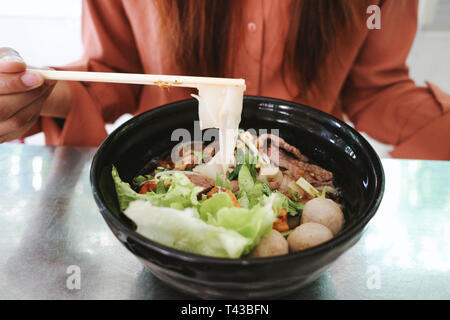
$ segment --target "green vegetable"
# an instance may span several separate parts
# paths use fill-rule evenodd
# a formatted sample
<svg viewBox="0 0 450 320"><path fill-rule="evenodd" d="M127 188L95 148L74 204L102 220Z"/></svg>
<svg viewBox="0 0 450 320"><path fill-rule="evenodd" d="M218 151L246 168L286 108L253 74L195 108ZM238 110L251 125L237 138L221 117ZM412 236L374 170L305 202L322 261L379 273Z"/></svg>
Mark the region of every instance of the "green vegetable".
<svg viewBox="0 0 450 320"><path fill-rule="evenodd" d="M299 213L298 211L299 211L303 210L304 206L304 204L300 202L295 202L288 198L288 203L289 207L295 210L296 212L296 213L292 215L295 215Z"/></svg>
<svg viewBox="0 0 450 320"><path fill-rule="evenodd" d="M248 165L243 165L239 172L238 179L239 189L244 192L245 192L248 198L249 202L249 207L251 208L255 205L259 203L263 194L263 187L262 183L258 181L256 183L252 176L247 166Z"/></svg>
<svg viewBox="0 0 450 320"><path fill-rule="evenodd" d="M256 205L251 209L231 207L222 208L215 213L209 216L207 223L216 226L218 226L233 230L237 232L241 235L249 239L249 243L244 248L243 254L249 253L253 247L257 245L262 237L268 234L272 229L272 225L275 220L275 216L272 210L272 201L268 201L268 203L263 207Z"/></svg>
<svg viewBox="0 0 450 320"><path fill-rule="evenodd" d="M156 189L156 193L158 194L162 194L166 192L165 185L164 187L164 182L161 180L160 179L157 183Z"/></svg>
<svg viewBox="0 0 450 320"><path fill-rule="evenodd" d="M215 186L222 186L223 184L223 174L219 173L216 173Z"/></svg>
<svg viewBox="0 0 450 320"><path fill-rule="evenodd" d="M296 182L296 184L300 186L303 190L313 197L319 197L320 195L319 191L316 189L307 181L302 177L300 177Z"/></svg>
<svg viewBox="0 0 450 320"><path fill-rule="evenodd" d="M256 178L256 159L253 158L249 152L245 154L245 165L247 166L250 173L253 178Z"/></svg>
<svg viewBox="0 0 450 320"><path fill-rule="evenodd" d="M326 196L327 186L324 186L321 194L320 197L325 198Z"/></svg>
<svg viewBox="0 0 450 320"><path fill-rule="evenodd" d="M298 198L297 193L293 188L289 188L291 196L293 197L294 201L298 201Z"/></svg>
<svg viewBox="0 0 450 320"><path fill-rule="evenodd" d="M160 243L180 250L209 256L235 258L248 253L259 243L260 239L271 231L275 218L272 207L276 196L267 197L262 194L262 184L254 181L247 167L243 166L239 176L239 182L246 190L241 191L239 200L242 208L235 208L230 197L227 193L219 193L209 199L198 201L197 194L203 188L194 186L183 173L160 175L161 186L171 184L167 191L163 193L150 192L144 195L134 192L128 183L122 181L116 169L113 166L112 173L121 210L137 224L137 232L148 238ZM250 205L251 199L258 200L257 204Z"/></svg>
<svg viewBox="0 0 450 320"><path fill-rule="evenodd" d="M233 188L233 186L223 173L217 173L216 175L215 186L227 188L226 189L232 190Z"/></svg>
<svg viewBox="0 0 450 320"><path fill-rule="evenodd" d="M242 164L240 164L236 166L231 172L229 176L229 179L230 181L236 179L238 176L240 170L242 166Z"/></svg>
<svg viewBox="0 0 450 320"><path fill-rule="evenodd" d="M135 177L132 181L138 185L140 185L147 181L151 180L154 178L150 175L142 175Z"/></svg>
<svg viewBox="0 0 450 320"><path fill-rule="evenodd" d="M140 194L136 192L132 189L128 183L122 181L117 170L113 165L112 170L112 176L115 183L116 192L120 208L123 212L127 208L130 202L137 200L149 200L148 195L150 193L143 195L145 194Z"/></svg>
<svg viewBox="0 0 450 320"><path fill-rule="evenodd" d="M246 191L242 191L241 193L240 191L240 197L239 195L238 201L239 205L243 208L249 208L250 204L249 200L245 192Z"/></svg>
<svg viewBox="0 0 450 320"><path fill-rule="evenodd" d="M233 203L230 197L227 193L218 193L213 195L210 199L208 199L201 203L200 207L199 208L200 218L204 220L207 220L209 215L215 215L221 208L226 207L233 207Z"/></svg>
<svg viewBox="0 0 450 320"><path fill-rule="evenodd" d="M246 253L252 241L235 231L218 226L211 225L198 218L197 213L191 207L183 210L174 210L173 208L157 207L148 202L142 201L133 201L125 211L125 215L135 222L137 226L137 232L146 237L161 244L180 250L197 254L216 257L233 258L239 258L245 251Z"/></svg>
<svg viewBox="0 0 450 320"><path fill-rule="evenodd" d="M295 216L300 213L301 209L302 211L304 206L302 203L298 203L293 201L279 191L278 191L273 192L274 196L275 196L274 201L273 208L276 212L282 209L285 209L291 216Z"/></svg>
<svg viewBox="0 0 450 320"><path fill-rule="evenodd" d="M205 156L201 151L192 150L193 155L196 157L197 157L197 164L201 164Z"/></svg>
<svg viewBox="0 0 450 320"><path fill-rule="evenodd" d="M270 195L272 192L268 183L263 181L262 184L262 191L266 196L270 196Z"/></svg>
<svg viewBox="0 0 450 320"><path fill-rule="evenodd" d="M252 177L255 178L256 178L256 168L255 170L256 164L254 163L252 164L250 164L249 167L249 171Z"/></svg>
<svg viewBox="0 0 450 320"><path fill-rule="evenodd" d="M149 193L147 194L151 199L152 204L158 206L171 207L175 202L178 208L185 208L194 206L198 204L197 195L204 188L194 185L184 174L180 173L175 173L171 175L161 175L159 180L164 182L164 185L170 184L170 186L165 193Z"/></svg>
<svg viewBox="0 0 450 320"><path fill-rule="evenodd" d="M115 167L112 170L112 175L115 183L117 196L121 210L123 211L128 207L129 203L135 200L141 200L150 201L153 205L158 206L182 208L192 207L198 204L197 195L203 188L196 186L182 173L175 173L171 175L160 175L159 190L157 185L157 192L149 192L144 195L135 192L128 183L122 181ZM171 184L166 192L164 185Z"/></svg>
<svg viewBox="0 0 450 320"><path fill-rule="evenodd" d="M245 151L240 148L237 148L236 151L236 163L239 164L244 164L245 162L246 154L245 156Z"/></svg>

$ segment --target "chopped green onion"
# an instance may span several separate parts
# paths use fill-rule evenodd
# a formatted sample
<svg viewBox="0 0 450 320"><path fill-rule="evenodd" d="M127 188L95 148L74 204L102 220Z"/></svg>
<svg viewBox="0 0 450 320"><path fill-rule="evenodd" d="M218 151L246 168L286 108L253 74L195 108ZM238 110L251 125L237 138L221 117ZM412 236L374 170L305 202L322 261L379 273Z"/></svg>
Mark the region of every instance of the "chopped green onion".
<svg viewBox="0 0 450 320"><path fill-rule="evenodd" d="M252 164L250 164L249 167L250 174L251 174L253 178L256 178L256 164L254 163Z"/></svg>
<svg viewBox="0 0 450 320"><path fill-rule="evenodd" d="M298 211L303 210L304 206L304 204L300 202L295 202L289 199L288 202L289 206L290 206L297 210Z"/></svg>
<svg viewBox="0 0 450 320"><path fill-rule="evenodd" d="M156 190L156 194L162 194L166 192L165 185L164 187L164 182L161 180L159 180L157 184Z"/></svg>
<svg viewBox="0 0 450 320"><path fill-rule="evenodd" d="M298 201L299 200L298 197L297 193L293 188L289 188L290 192L290 193L292 196L294 200L294 201Z"/></svg>
<svg viewBox="0 0 450 320"><path fill-rule="evenodd" d="M263 181L262 184L262 191L266 196L270 196L271 192L272 194L272 189L271 191L269 184L267 182Z"/></svg>
<svg viewBox="0 0 450 320"><path fill-rule="evenodd" d="M321 196L319 197L325 198L326 196L327 186L324 186L322 192Z"/></svg>
<svg viewBox="0 0 450 320"><path fill-rule="evenodd" d="M229 176L229 180L233 180L237 178L240 170L242 166L242 164L240 164L234 168L231 172Z"/></svg>

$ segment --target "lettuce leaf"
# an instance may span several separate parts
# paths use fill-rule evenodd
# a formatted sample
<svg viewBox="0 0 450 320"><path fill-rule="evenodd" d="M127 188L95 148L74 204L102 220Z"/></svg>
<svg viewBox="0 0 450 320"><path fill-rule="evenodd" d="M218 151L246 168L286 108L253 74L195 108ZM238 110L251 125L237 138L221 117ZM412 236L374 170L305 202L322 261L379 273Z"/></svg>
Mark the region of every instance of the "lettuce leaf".
<svg viewBox="0 0 450 320"><path fill-rule="evenodd" d="M121 180L117 171L113 166L112 173L121 210L137 224L137 232L157 242L170 247L189 252L209 256L220 257L237 258L250 252L259 242L261 238L269 233L275 218L272 207L276 196L266 197L257 187L247 168L243 165L244 175L239 174L239 183L245 186L241 192L240 204L244 207L240 208L234 207L231 199L227 193L218 193L209 199L197 201L197 193L203 188L195 186L183 173L162 175L159 180L170 186L166 193L158 193L150 192L144 195L134 191L129 184ZM257 203L250 204L252 200Z"/></svg>
<svg viewBox="0 0 450 320"><path fill-rule="evenodd" d="M226 207L233 207L233 203L230 197L227 193L217 193L210 198L202 202L199 208L200 218L206 221L207 220L209 215L215 215L221 208Z"/></svg>
<svg viewBox="0 0 450 320"><path fill-rule="evenodd" d="M112 170L112 175L115 185L118 200L121 211L124 211L128 207L130 202L137 200L143 200L150 201L148 194L140 194L134 191L128 183L122 181L116 168L113 165Z"/></svg>
<svg viewBox="0 0 450 320"><path fill-rule="evenodd" d="M239 189L243 195L244 191L248 199L249 203L249 209L260 202L263 195L263 186L261 182L254 180L247 165L243 165L240 170L238 175L238 179Z"/></svg>
<svg viewBox="0 0 450 320"><path fill-rule="evenodd" d="M238 202L242 208L246 208L248 209L250 205L249 200L244 190L240 192L240 197L238 198Z"/></svg>
<svg viewBox="0 0 450 320"><path fill-rule="evenodd" d="M170 186L166 193L148 193L149 196L153 205L158 206L177 208L186 208L198 205L197 194L204 189L203 188L195 185L182 173L176 173L169 175L170 174L160 176L160 181L162 181L166 184L170 184Z"/></svg>
<svg viewBox="0 0 450 320"><path fill-rule="evenodd" d="M112 172L112 176L115 183L117 196L121 210L124 211L129 205L129 203L135 200L139 200L150 201L153 205L181 209L198 205L197 195L202 189L202 187L195 186L183 173L166 174L160 176L160 181L165 184L170 184L170 186L166 192L158 191L157 193L151 192L144 194L139 194L132 189L128 183L122 181L117 170L113 165Z"/></svg>
<svg viewBox="0 0 450 320"><path fill-rule="evenodd" d="M216 257L235 258L239 258L243 253L245 249L249 246L250 240L237 232L220 226L211 225L198 218L198 214L191 208L180 210L169 208L153 206L150 202L139 200L130 203L124 214L136 223L138 233L158 243L180 250L197 254Z"/></svg>
<svg viewBox="0 0 450 320"><path fill-rule="evenodd" d="M275 216L272 209L273 197L271 197L266 203L266 205L262 207L257 205L250 209L231 207L223 207L214 214L210 214L208 217L207 223L212 225L234 230L249 240L249 242L244 249L243 254L249 253L259 242L261 238L269 233L272 229L272 225L275 220Z"/></svg>

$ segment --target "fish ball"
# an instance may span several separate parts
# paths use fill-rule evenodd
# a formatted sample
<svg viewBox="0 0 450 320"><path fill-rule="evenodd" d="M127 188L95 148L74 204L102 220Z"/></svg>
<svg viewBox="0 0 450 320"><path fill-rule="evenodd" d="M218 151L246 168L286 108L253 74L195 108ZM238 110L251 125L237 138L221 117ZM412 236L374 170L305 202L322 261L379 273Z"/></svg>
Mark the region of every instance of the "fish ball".
<svg viewBox="0 0 450 320"><path fill-rule="evenodd" d="M296 252L310 248L316 246L325 242L333 238L333 234L328 228L321 224L311 222L305 223L295 228L293 232L289 235L287 240L290 252Z"/></svg>
<svg viewBox="0 0 450 320"><path fill-rule="evenodd" d="M321 224L325 226L332 231L333 235L336 235L342 228L344 224L344 216L342 211L339 205L333 201L329 199L319 197L311 200L306 203L303 210L301 221L301 223L313 222Z"/></svg>
<svg viewBox="0 0 450 320"><path fill-rule="evenodd" d="M273 256L284 255L289 253L288 243L281 233L273 229L268 236L262 238L259 243L253 250L250 254L250 257L255 258L269 257Z"/></svg>

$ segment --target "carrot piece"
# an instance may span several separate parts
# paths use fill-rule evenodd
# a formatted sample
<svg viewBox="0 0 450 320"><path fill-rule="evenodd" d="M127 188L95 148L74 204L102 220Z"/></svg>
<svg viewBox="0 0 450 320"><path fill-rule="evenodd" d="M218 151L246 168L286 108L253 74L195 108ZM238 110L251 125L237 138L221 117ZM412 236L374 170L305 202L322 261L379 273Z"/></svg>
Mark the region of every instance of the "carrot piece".
<svg viewBox="0 0 450 320"><path fill-rule="evenodd" d="M157 188L157 183L154 181L149 181L143 185L139 191L140 194L145 194L152 191Z"/></svg>
<svg viewBox="0 0 450 320"><path fill-rule="evenodd" d="M239 208L241 207L237 199L232 191L227 189L226 192L229 196L231 199L233 203L234 207L238 207Z"/></svg>
<svg viewBox="0 0 450 320"><path fill-rule="evenodd" d="M214 187L207 193L207 197L208 199L212 197L214 194L219 193L225 192L229 196L232 201L234 207L240 207L240 205L237 199L232 191L222 187Z"/></svg>
<svg viewBox="0 0 450 320"><path fill-rule="evenodd" d="M214 194L221 192L224 192L225 190L224 188L220 187L215 187L211 189L207 194L207 198L211 198Z"/></svg>
<svg viewBox="0 0 450 320"><path fill-rule="evenodd" d="M149 192L149 186L146 182L140 189L139 192L139 194L145 194Z"/></svg>
<svg viewBox="0 0 450 320"><path fill-rule="evenodd" d="M277 210L275 213L279 214L279 215L273 224L273 229L274 229L280 232L284 232L289 230L289 226L287 220L287 212L283 207L281 210Z"/></svg>

